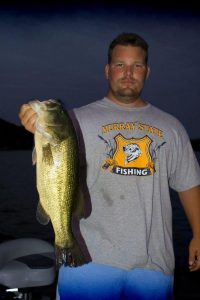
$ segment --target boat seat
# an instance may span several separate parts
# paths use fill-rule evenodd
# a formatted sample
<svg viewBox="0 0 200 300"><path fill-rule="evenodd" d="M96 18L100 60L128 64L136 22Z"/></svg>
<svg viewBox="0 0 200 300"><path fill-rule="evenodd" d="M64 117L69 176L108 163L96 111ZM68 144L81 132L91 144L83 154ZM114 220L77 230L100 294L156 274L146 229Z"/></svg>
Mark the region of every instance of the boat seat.
<svg viewBox="0 0 200 300"><path fill-rule="evenodd" d="M0 243L0 285L4 286L10 289L23 289L28 288L45 286L53 284L55 280L56 276L55 264L54 249L53 245L46 241L40 239L34 238L20 238L18 239L10 240Z"/></svg>

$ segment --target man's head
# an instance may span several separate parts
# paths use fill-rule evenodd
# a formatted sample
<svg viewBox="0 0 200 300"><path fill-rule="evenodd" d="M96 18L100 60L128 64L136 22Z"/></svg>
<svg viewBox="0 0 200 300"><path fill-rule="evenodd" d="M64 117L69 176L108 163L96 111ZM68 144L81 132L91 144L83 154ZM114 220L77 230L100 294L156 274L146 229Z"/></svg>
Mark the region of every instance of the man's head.
<svg viewBox="0 0 200 300"><path fill-rule="evenodd" d="M119 104L129 106L142 106L146 104L140 97L142 91L144 86L145 81L149 74L149 66L147 65L148 57L148 45L145 40L136 34L128 33L122 33L114 39L111 43L109 47L108 54L108 63L105 68L105 74L109 84L109 88L107 96L109 99Z"/></svg>
<svg viewBox="0 0 200 300"><path fill-rule="evenodd" d="M143 38L138 35L134 33L121 33L123 34L119 34L110 44L108 51L108 63L109 65L112 59L112 53L114 48L118 45L124 46L128 46L139 47L145 51L146 55L145 59L146 65L148 62L148 48L149 48L148 44Z"/></svg>

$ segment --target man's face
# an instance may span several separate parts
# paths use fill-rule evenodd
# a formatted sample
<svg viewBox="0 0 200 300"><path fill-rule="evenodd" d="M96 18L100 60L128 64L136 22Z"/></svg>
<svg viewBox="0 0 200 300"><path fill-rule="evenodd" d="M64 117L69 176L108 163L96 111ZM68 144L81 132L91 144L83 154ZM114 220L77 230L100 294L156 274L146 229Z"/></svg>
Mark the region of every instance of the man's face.
<svg viewBox="0 0 200 300"><path fill-rule="evenodd" d="M105 70L106 77L109 82L109 89L108 96L112 99L116 99L121 102L126 103L130 103L134 101L139 99L141 93L146 79L149 73L149 68L145 61L145 52L141 47L125 46L117 45L113 50L112 54L112 58L110 64L107 64Z"/></svg>

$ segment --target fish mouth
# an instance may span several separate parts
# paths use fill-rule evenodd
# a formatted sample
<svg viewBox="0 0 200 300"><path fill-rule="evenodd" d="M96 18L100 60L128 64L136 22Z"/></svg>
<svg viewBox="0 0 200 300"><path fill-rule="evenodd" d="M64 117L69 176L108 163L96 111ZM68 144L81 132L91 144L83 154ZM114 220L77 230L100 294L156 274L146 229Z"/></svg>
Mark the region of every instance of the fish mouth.
<svg viewBox="0 0 200 300"><path fill-rule="evenodd" d="M63 108L62 107L62 104L60 100L50 99L42 101L41 101L37 99L32 99L34 100L29 101L29 104L35 112L39 113L40 109L43 111L52 111Z"/></svg>
<svg viewBox="0 0 200 300"><path fill-rule="evenodd" d="M42 109L46 111L52 111L58 109L58 107L61 107L62 105L60 101L59 100L51 99L47 99L49 100L42 101L41 104Z"/></svg>

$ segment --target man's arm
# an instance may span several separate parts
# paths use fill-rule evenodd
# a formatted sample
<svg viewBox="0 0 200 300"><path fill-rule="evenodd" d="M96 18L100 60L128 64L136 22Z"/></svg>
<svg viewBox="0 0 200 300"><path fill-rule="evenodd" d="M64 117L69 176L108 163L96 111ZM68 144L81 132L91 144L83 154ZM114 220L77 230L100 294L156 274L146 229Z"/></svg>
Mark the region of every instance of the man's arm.
<svg viewBox="0 0 200 300"><path fill-rule="evenodd" d="M195 271L200 269L200 186L198 186L179 193L179 196L187 217L192 229L193 235L193 237L190 243L189 248L189 267L190 271Z"/></svg>

